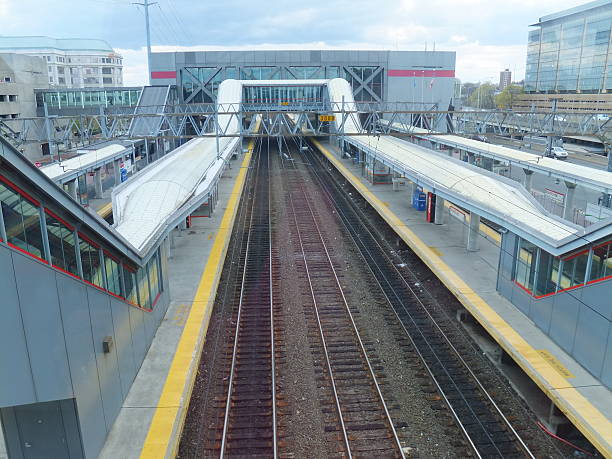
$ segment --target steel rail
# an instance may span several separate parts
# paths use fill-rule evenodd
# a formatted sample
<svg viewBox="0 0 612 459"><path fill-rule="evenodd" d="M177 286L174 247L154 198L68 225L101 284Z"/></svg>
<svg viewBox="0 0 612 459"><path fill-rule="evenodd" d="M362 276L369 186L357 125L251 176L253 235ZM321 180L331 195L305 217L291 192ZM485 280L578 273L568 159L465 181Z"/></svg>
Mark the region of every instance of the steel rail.
<svg viewBox="0 0 612 459"><path fill-rule="evenodd" d="M365 223L368 219L358 207L350 203L345 199L348 207L353 209L353 213L359 220L362 227L370 237L371 241L379 248L381 253L409 291L440 334L476 384L481 393L487 400L517 441L528 457L534 458L528 447L502 412L467 363L461 356L447 335L443 331L412 287L397 268L392 260L381 245L378 238L370 231L369 226ZM372 254L364 242L362 248L355 238L357 232L355 228L349 229L350 223L345 212L332 195L328 188L329 182L323 180L316 168L312 168L314 174L317 178L326 197L329 201L338 211L344 224L359 250L384 295L391 304L390 298L377 277L370 263L363 252L363 249L367 250L370 258L387 282L389 287L420 334L450 379L455 384L453 377L449 374L447 369L439 359L431 344L408 310L403 299L395 290L385 274L383 269L378 262L377 257ZM392 308L397 318L438 389L445 400L459 426L478 457L482 457L452 406L450 402L423 356L396 310ZM472 411L474 417L480 424L484 432L490 437L486 429L480 421L478 415ZM461 390L456 387L464 401L470 407ZM502 456L492 438L491 442ZM333 179L336 187L341 186ZM411 270L413 276L417 278Z"/></svg>
<svg viewBox="0 0 612 459"><path fill-rule="evenodd" d="M351 323L354 334L359 344L359 347L375 387L377 395L384 410L388 423L393 435L395 443L402 458L405 457L401 444L378 382L369 359L346 298L320 229L311 206L306 198L307 208L312 219L314 227L323 248L329 265L333 273L335 282L337 286L342 299L343 304ZM340 421L343 428L343 434L347 448L347 454L352 457L348 436L342 415L342 411L336 388L322 325L319 314L314 288L302 239L300 227L297 220L293 198L290 192L289 196L292 212L297 231L310 289L315 309L319 331L322 340L328 369L332 383L337 408L339 412ZM303 195L305 194L302 184L299 184L300 190Z"/></svg>
<svg viewBox="0 0 612 459"><path fill-rule="evenodd" d="M245 287L249 263L248 262L251 246L251 239L254 225L253 221L256 208L257 196L254 195L251 205L251 211L242 278L241 280L240 295L232 355L232 359L226 401L220 458L224 458L227 445L227 439L229 428L229 421L232 397L232 391L236 369L236 364L238 352L239 334L245 296ZM273 444L274 458L277 458L276 406L275 389L275 358L273 351L271 356L272 362L272 392L273 396L272 400L273 422ZM260 174L261 151L257 164L257 171L255 175L254 193L257 193L257 185L261 179ZM269 282L270 289L272 286L272 272L271 259L270 257ZM274 328L271 329L272 351L274 350ZM273 297L272 290L270 290L270 307L272 312ZM268 192L270 190L269 169L268 167L268 177L266 177L268 184ZM271 236L271 231L269 227L267 235ZM270 221L269 208L268 206L268 222ZM271 325L273 328L273 316L271 316ZM270 198L270 194L268 193L268 205ZM271 240L270 242L270 255L271 253Z"/></svg>

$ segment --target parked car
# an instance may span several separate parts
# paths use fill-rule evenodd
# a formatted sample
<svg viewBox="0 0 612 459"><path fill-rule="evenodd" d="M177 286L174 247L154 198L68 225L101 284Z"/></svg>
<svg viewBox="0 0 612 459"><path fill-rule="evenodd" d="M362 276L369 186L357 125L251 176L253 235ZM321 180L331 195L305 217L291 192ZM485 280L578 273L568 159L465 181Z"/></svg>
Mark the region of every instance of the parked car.
<svg viewBox="0 0 612 459"><path fill-rule="evenodd" d="M568 153L563 147L555 146L553 147L552 147L550 152L548 156L556 159L565 160L568 158Z"/></svg>
<svg viewBox="0 0 612 459"><path fill-rule="evenodd" d="M601 113L596 115L596 119L600 121L606 121L611 117L607 114Z"/></svg>

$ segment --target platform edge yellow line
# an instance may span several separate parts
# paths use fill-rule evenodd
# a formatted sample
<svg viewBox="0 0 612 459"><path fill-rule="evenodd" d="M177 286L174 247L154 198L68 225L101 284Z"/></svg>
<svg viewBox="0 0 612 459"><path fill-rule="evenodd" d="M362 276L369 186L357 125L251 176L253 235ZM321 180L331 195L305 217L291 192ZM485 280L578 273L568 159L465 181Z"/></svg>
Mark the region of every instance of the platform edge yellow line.
<svg viewBox="0 0 612 459"><path fill-rule="evenodd" d="M177 453L180 435L182 431L202 349L212 310L239 203L253 151L254 141L251 141L242 163L235 183L233 187L204 270L188 317L180 339L142 449L140 457L144 459L163 458L174 458Z"/></svg>
<svg viewBox="0 0 612 459"><path fill-rule="evenodd" d="M595 407L528 343L474 291L436 254L388 208L357 178L347 169L337 157L330 152L318 141L314 139L312 141L319 150L374 208L379 214L435 274L497 342L505 350L539 387L606 458L612 458L612 423ZM581 418L592 420L603 427L597 430L592 427L593 421L589 424L583 423ZM573 411L580 413L580 418Z"/></svg>

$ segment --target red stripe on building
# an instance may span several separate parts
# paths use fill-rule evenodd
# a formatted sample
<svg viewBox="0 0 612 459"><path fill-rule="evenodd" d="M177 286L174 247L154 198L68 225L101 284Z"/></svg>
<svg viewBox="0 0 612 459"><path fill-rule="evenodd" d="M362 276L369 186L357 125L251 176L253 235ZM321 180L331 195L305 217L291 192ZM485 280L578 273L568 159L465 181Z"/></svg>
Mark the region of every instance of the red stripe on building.
<svg viewBox="0 0 612 459"><path fill-rule="evenodd" d="M175 79L176 77L176 71L157 71L155 72L151 72L151 78L154 79Z"/></svg>
<svg viewBox="0 0 612 459"><path fill-rule="evenodd" d="M455 77L455 70L395 70L391 69L387 71L389 77L429 77L427 78L436 77Z"/></svg>

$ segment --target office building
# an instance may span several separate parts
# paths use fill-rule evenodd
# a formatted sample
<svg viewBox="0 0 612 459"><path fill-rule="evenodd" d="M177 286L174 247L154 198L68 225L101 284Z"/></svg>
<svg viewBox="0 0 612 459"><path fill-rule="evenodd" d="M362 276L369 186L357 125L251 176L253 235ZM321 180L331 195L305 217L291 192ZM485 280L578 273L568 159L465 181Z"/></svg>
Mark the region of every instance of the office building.
<svg viewBox="0 0 612 459"><path fill-rule="evenodd" d="M512 73L509 69L505 69L505 70L500 72L499 90L503 91L506 87L510 85L512 81Z"/></svg>
<svg viewBox="0 0 612 459"><path fill-rule="evenodd" d="M46 61L48 82L51 87L79 88L100 87L98 88L123 86L122 56L115 52L106 41L94 39L58 39L42 36L30 36L14 37L0 36L0 52L24 54L41 57Z"/></svg>

